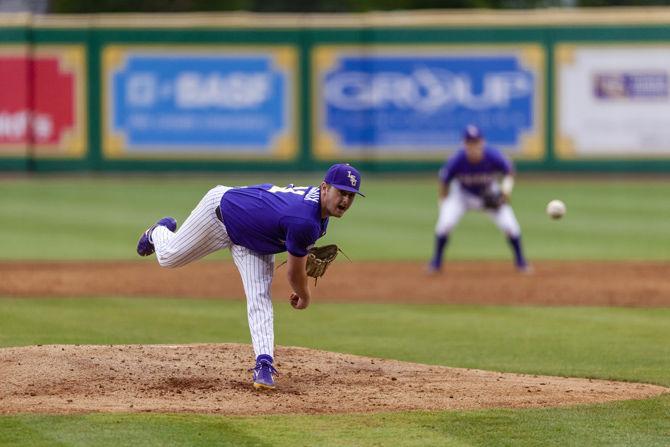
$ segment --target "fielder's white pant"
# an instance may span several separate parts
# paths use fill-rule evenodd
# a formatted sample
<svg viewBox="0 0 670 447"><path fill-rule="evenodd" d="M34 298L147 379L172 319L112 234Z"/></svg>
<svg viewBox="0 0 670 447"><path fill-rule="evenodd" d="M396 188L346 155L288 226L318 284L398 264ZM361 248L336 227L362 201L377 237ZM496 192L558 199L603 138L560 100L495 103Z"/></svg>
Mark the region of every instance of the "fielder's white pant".
<svg viewBox="0 0 670 447"><path fill-rule="evenodd" d="M263 354L274 355L273 309L270 292L274 268L274 255L261 255L245 247L234 244L230 239L224 224L216 216L215 209L220 203L223 194L232 188L218 185L207 193L175 233L162 226L156 227L151 235L159 265L169 268L179 267L202 258L215 251L225 248L230 248L236 266L241 276L247 300L248 320L254 349L256 356Z"/></svg>
<svg viewBox="0 0 670 447"><path fill-rule="evenodd" d="M463 189L458 181L453 181L450 186L448 195L442 202L440 206L439 215L435 230L436 235L441 236L449 234L458 223L467 210L484 210L483 206L483 202L481 198L469 193ZM485 210L487 215L490 217L497 227L509 237L520 237L521 233L520 226L510 205L504 204L496 210Z"/></svg>

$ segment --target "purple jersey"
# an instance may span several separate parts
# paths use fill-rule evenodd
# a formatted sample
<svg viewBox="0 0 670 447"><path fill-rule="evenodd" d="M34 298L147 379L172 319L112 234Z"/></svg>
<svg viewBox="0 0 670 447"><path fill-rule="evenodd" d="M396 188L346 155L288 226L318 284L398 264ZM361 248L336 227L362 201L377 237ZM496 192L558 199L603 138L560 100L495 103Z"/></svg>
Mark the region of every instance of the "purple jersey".
<svg viewBox="0 0 670 447"><path fill-rule="evenodd" d="M273 254L286 251L295 256L301 257L306 255L308 250L321 236L325 235L329 218L321 219L320 192L319 187L280 187L270 184L262 184L251 186L231 189L224 194L220 202L222 216L229 236L232 242L250 249L261 254Z"/></svg>
<svg viewBox="0 0 670 447"><path fill-rule="evenodd" d="M458 150L443 166L440 170L439 175L441 181L448 184L454 179L458 180L462 187L469 193L479 196L483 194L495 180L497 176L501 174L506 175L511 173L513 169L511 162L505 158L501 152L491 147L485 146L483 154L483 158L479 162L474 164L469 162L466 156L465 148Z"/></svg>

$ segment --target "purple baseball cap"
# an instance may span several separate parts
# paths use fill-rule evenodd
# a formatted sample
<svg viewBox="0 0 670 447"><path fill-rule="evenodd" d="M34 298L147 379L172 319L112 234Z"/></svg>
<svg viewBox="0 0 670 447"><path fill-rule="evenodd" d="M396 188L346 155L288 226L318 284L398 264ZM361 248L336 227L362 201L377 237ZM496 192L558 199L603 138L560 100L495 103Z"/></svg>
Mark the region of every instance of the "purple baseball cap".
<svg viewBox="0 0 670 447"><path fill-rule="evenodd" d="M470 125L466 126L463 132L463 137L465 141L477 141L482 139L483 138L483 134L481 131L477 126L473 125Z"/></svg>
<svg viewBox="0 0 670 447"><path fill-rule="evenodd" d="M359 190L361 182L361 176L358 170L349 164L333 164L328 170L324 178L324 182L344 191L353 192L365 197Z"/></svg>

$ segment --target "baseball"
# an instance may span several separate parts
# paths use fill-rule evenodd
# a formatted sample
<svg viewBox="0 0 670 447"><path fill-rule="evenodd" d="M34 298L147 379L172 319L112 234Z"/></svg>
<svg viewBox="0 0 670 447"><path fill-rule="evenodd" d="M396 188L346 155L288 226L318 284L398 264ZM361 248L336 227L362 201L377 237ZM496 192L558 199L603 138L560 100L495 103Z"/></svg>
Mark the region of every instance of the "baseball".
<svg viewBox="0 0 670 447"><path fill-rule="evenodd" d="M560 219L566 212L566 206L563 201L556 199L550 201L547 205L546 212L551 218L556 219Z"/></svg>

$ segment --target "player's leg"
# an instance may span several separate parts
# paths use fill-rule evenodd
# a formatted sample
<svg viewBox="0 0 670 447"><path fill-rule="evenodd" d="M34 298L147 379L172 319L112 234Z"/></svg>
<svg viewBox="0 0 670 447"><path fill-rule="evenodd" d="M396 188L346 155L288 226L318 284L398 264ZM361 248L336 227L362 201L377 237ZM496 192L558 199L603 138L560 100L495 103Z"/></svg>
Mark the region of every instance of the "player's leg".
<svg viewBox="0 0 670 447"><path fill-rule="evenodd" d="M254 376L254 387L259 388L274 388L274 383L272 374L276 372L272 366L274 351L274 336L273 307L271 297L271 286L274 269L274 255L261 255L245 247L232 244L231 250L235 264L241 276L247 300L248 321L254 350L256 357L256 366Z"/></svg>
<svg viewBox="0 0 670 447"><path fill-rule="evenodd" d="M449 234L458 223L467 209L464 196L459 187L452 187L452 189L447 197L443 201L440 207L438 219L435 228L435 240L434 253L429 266L429 271L434 272L440 272L443 261L443 254L448 242Z"/></svg>
<svg viewBox="0 0 670 447"><path fill-rule="evenodd" d="M515 265L519 271L527 271L529 267L524 255L521 240L521 231L520 226L512 208L509 204L503 204L497 211L489 212L489 214L497 226L506 236L514 255Z"/></svg>
<svg viewBox="0 0 670 447"><path fill-rule="evenodd" d="M217 186L206 193L199 203L194 209L181 227L175 232L164 226L159 226L154 229L151 236L155 249L158 262L161 266L169 268L179 267L201 258L217 250L227 247L231 243L224 225L217 217L215 211L224 193L230 188L222 186Z"/></svg>

